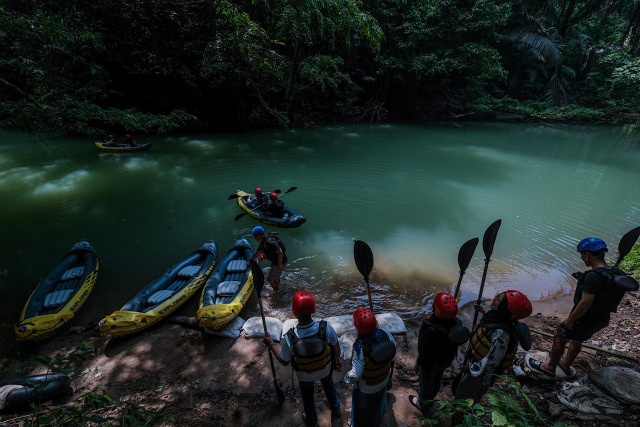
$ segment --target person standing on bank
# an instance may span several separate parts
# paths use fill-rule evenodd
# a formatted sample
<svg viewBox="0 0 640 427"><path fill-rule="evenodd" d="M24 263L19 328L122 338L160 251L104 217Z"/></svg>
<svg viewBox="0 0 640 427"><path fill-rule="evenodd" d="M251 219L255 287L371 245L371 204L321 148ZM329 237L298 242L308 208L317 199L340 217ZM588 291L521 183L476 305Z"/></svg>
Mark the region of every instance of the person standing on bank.
<svg viewBox="0 0 640 427"><path fill-rule="evenodd" d="M291 361L298 377L304 410L303 415L304 421L307 427L318 427L314 391L314 382L320 381L332 413L332 418L338 418L342 415L334 381L332 377L332 367L339 371L342 367L340 359L340 348L335 330L324 320L317 322L312 319L312 314L316 312L315 301L311 293L304 291L299 291L294 296L292 302L292 311L298 320L297 326L285 333L280 350L274 346L272 338L267 334L262 340L280 363L287 366Z"/></svg>
<svg viewBox="0 0 640 427"><path fill-rule="evenodd" d="M529 363L532 367L551 377L556 377L556 366L560 368L566 376L571 376L571 365L581 350L582 343L598 331L609 325L610 312L615 312L625 292L618 290L616 286L612 286L613 276L627 275L622 270L608 265L604 260L605 254L608 250L605 242L597 238L588 238L583 240L578 244L577 249L583 262L593 269L583 273L573 273L574 277L578 278L574 299L574 306L568 317L557 327L552 346L549 363L543 363L532 358ZM569 345L566 356L563 356L567 342Z"/></svg>
<svg viewBox="0 0 640 427"><path fill-rule="evenodd" d="M479 403L482 397L497 378L492 374L503 375L511 368L520 341L522 348L530 349L530 342L524 342L527 337L530 341L530 334L520 332L528 329L525 324L520 324L516 321L528 317L532 312L532 305L526 296L519 291L509 290L495 295L490 307L490 311L486 312L482 306L475 304L474 308L483 314L482 320L472 334L470 344L467 351L468 365L464 367L461 379L454 393L456 400L471 398L475 403Z"/></svg>
<svg viewBox="0 0 640 427"><path fill-rule="evenodd" d="M274 291L278 291L280 282L281 275L288 260L286 253L286 248L280 239L276 236L279 232L271 232L265 236L265 229L261 226L257 226L252 229L252 234L259 243L258 247L250 259L257 259L262 251L266 259L271 262L271 267L268 275L267 280L272 287ZM246 265L249 266L249 260Z"/></svg>
<svg viewBox="0 0 640 427"><path fill-rule="evenodd" d="M353 345L352 368L343 379L347 383L355 382L352 389L352 406L351 417L346 424L351 427L372 427L378 424L382 418L387 405L387 388L390 378L391 371L390 367L396 352L396 342L389 332L378 327L374 314L367 308L359 308L354 312L353 321L359 335Z"/></svg>
<svg viewBox="0 0 640 427"><path fill-rule="evenodd" d="M433 301L433 313L429 319L424 319L419 330L418 351L418 356L413 370L419 375L419 385L418 396L409 396L410 403L422 412L425 417L430 418L435 412L433 403L424 404L425 401L434 399L440 390L442 378L445 370L449 367L457 355L458 347L468 341L470 336L469 329L456 317L458 313L458 306L454 297L447 293L442 292L437 294Z"/></svg>

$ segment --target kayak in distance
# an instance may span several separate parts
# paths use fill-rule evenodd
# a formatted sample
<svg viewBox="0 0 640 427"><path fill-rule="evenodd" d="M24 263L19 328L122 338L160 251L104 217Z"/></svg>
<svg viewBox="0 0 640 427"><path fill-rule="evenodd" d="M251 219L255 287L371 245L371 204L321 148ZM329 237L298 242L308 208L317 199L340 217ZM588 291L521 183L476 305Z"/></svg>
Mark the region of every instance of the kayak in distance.
<svg viewBox="0 0 640 427"><path fill-rule="evenodd" d="M216 330L224 327L239 314L254 289L251 267L246 264L254 253L254 249L245 237L241 237L222 259L218 262L214 271L203 290L197 315L199 322L199 326Z"/></svg>
<svg viewBox="0 0 640 427"><path fill-rule="evenodd" d="M108 146L106 142L95 141L95 145L102 150L112 152L130 152L150 150L152 143L150 142L144 144L136 145L120 144L118 145Z"/></svg>
<svg viewBox="0 0 640 427"><path fill-rule="evenodd" d="M239 190L235 193L239 196L236 200L241 209L247 214L256 219L264 223L275 227L286 228L295 228L300 226L306 222L306 218L296 212L292 209L287 207L284 208L284 214L282 218L272 216L267 212L263 212L256 208L255 204L251 201L255 200L251 194Z"/></svg>
<svg viewBox="0 0 640 427"><path fill-rule="evenodd" d="M80 239L54 268L47 274L34 291L25 305L15 329L16 339L20 341L45 339L50 336L71 320L89 296L98 278L99 260L97 253L87 240Z"/></svg>
<svg viewBox="0 0 640 427"><path fill-rule="evenodd" d="M170 268L164 274L153 281L137 294L119 310L106 317L99 322L99 329L103 332L115 336L121 336L140 331L159 322L179 307L193 295L209 280L218 258L216 242L209 240L199 249Z"/></svg>

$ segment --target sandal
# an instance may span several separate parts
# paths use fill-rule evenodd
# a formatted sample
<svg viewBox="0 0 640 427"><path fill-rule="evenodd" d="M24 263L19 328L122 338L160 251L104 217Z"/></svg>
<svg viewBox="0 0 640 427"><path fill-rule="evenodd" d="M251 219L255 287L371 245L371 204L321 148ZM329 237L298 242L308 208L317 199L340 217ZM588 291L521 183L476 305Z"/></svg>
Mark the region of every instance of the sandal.
<svg viewBox="0 0 640 427"><path fill-rule="evenodd" d="M352 423L351 422L351 418L348 418L347 421L347 427L351 427Z"/></svg>
<svg viewBox="0 0 640 427"><path fill-rule="evenodd" d="M558 364L558 366L560 369L564 374L566 376L565 379L571 378L574 376L575 376L570 367L567 369L563 368L562 365Z"/></svg>
<svg viewBox="0 0 640 427"><path fill-rule="evenodd" d="M539 361L535 359L529 359L529 365L534 369L541 373L546 375L551 378L555 378L555 374L553 374L543 370L541 367L542 362Z"/></svg>
<svg viewBox="0 0 640 427"><path fill-rule="evenodd" d="M410 404L422 412L421 408L418 402L418 397L417 397L413 395L409 395L409 400ZM416 402L414 402L414 397L416 400Z"/></svg>

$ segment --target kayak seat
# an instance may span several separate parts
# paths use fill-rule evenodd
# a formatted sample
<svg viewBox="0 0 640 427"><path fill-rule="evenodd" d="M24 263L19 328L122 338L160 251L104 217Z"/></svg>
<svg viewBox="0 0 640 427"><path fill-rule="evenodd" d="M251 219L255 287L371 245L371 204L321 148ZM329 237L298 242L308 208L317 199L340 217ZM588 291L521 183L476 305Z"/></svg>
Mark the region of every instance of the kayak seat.
<svg viewBox="0 0 640 427"><path fill-rule="evenodd" d="M233 260L228 263L226 270L227 273L244 273L247 267L246 264L246 260Z"/></svg>
<svg viewBox="0 0 640 427"><path fill-rule="evenodd" d="M192 266L187 266L180 270L178 274L178 277L187 278L193 277L200 270L201 266L202 265L190 265Z"/></svg>
<svg viewBox="0 0 640 427"><path fill-rule="evenodd" d="M44 309L49 309L57 307L64 303L71 295L74 291L74 289L67 289L53 292L48 294L45 299L43 306Z"/></svg>
<svg viewBox="0 0 640 427"><path fill-rule="evenodd" d="M167 290L163 290L153 294L147 301L147 305L156 305L171 297L174 293L173 291Z"/></svg>
<svg viewBox="0 0 640 427"><path fill-rule="evenodd" d="M73 268L68 270L61 276L60 281L64 281L78 278L82 276L84 272L84 266L80 266L80 267Z"/></svg>
<svg viewBox="0 0 640 427"><path fill-rule="evenodd" d="M216 293L218 297L226 297L233 296L236 292L241 282L239 281L226 281L219 284L217 289L217 293Z"/></svg>

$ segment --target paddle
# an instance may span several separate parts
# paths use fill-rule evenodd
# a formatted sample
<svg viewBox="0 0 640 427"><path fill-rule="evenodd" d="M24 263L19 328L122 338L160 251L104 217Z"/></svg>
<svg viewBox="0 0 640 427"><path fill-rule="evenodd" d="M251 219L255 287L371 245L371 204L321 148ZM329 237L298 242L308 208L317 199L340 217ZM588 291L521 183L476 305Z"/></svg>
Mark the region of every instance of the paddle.
<svg viewBox="0 0 640 427"><path fill-rule="evenodd" d="M630 231L625 234L622 238L618 246L619 255L615 264L614 267L618 267L621 262L631 250L640 235L640 226Z"/></svg>
<svg viewBox="0 0 640 427"><path fill-rule="evenodd" d="M458 294L463 276L473 256L479 240L478 238L473 238L462 245L459 251L458 258L458 263L460 270L460 274L458 282L455 289L454 295L454 299L458 300L457 299Z"/></svg>
<svg viewBox="0 0 640 427"><path fill-rule="evenodd" d="M261 316L265 334L265 337L268 334L261 295L264 284L264 273L255 260L251 259L250 264L253 277L253 281L258 297ZM285 397L283 392L280 388L277 381L275 368L273 358L271 351L268 351L274 382L277 400L280 405L283 405L285 401Z"/></svg>
<svg viewBox="0 0 640 427"><path fill-rule="evenodd" d="M356 240L354 244L354 257L357 268L362 275L367 285L367 293L371 312L373 311L372 304L369 281L369 277L373 267L374 261L372 252L369 246L364 241Z"/></svg>
<svg viewBox="0 0 640 427"><path fill-rule="evenodd" d="M501 223L501 218L489 226L485 232L483 238L483 249L485 256L485 262L484 269L477 301L477 305L481 304L482 298L488 267L493 250L498 231L500 227ZM475 311L473 323L471 331L473 330L477 321L479 311Z"/></svg>
<svg viewBox="0 0 640 427"><path fill-rule="evenodd" d="M245 196L240 196L240 195L236 193L231 195L228 198L228 200L232 200L243 197ZM280 194L281 192L281 190L277 189L271 192L273 192Z"/></svg>
<svg viewBox="0 0 640 427"><path fill-rule="evenodd" d="M263 203L259 205L247 212L244 212L235 217L234 221L237 221L245 215L249 214L248 213L253 211L263 205L265 203ZM279 198L297 189L297 187L292 187L283 194L277 197L279 197Z"/></svg>

